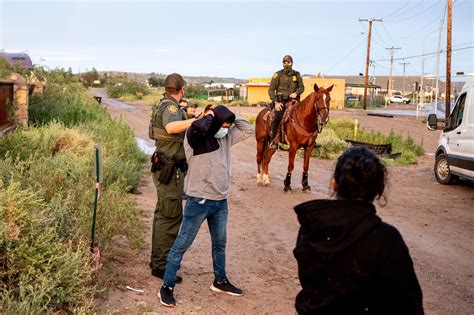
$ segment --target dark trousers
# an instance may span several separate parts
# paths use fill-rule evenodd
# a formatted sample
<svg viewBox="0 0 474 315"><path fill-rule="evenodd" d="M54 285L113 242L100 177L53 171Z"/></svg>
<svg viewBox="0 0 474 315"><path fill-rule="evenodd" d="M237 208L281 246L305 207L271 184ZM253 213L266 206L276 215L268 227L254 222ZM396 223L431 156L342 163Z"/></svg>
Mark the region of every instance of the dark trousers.
<svg viewBox="0 0 474 315"><path fill-rule="evenodd" d="M283 117L286 107L286 103L283 103L283 106L281 110L280 111L276 111L274 108L274 117L272 122L271 131L271 136L272 140L276 138L278 134L281 121Z"/></svg>
<svg viewBox="0 0 474 315"><path fill-rule="evenodd" d="M182 199L184 178L184 174L180 172L180 179L177 183L174 177L168 185L161 184L158 180L160 171L153 173L153 179L157 192L157 202L154 214L152 234L152 252L151 256L152 268L156 270L165 270L168 253L178 234L182 219Z"/></svg>

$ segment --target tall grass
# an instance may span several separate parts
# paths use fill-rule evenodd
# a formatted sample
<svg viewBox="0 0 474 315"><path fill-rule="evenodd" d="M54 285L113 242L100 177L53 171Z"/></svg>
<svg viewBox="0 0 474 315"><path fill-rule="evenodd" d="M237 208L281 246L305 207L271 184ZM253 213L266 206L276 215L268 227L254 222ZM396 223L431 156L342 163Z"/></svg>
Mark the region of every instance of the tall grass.
<svg viewBox="0 0 474 315"><path fill-rule="evenodd" d="M97 288L95 273L96 265L92 264L88 247L90 240L91 214L95 185L93 173L92 149L96 143L103 149L104 178L101 188L96 234L105 258L113 253L114 239L120 235L127 237L131 244L139 244L140 235L139 210L135 202L126 196L127 192L139 183L141 164L147 159L138 149L133 133L123 121L113 119L81 88L74 86L61 87L49 86L43 95L34 95L30 105L30 120L35 127L16 132L0 139L0 262L0 313L19 314L62 312L89 312L93 295Z"/></svg>

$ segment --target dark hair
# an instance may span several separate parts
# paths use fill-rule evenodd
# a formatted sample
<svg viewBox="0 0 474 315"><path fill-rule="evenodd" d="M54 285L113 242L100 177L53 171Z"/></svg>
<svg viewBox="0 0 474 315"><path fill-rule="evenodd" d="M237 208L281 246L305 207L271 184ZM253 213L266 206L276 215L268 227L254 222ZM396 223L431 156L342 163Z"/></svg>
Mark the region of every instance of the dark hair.
<svg viewBox="0 0 474 315"><path fill-rule="evenodd" d="M186 86L186 82L180 74L176 73L172 73L166 77L164 83L165 87L165 91L172 94L177 93L185 84Z"/></svg>
<svg viewBox="0 0 474 315"><path fill-rule="evenodd" d="M377 197L377 199L383 196L387 174L386 168L372 151L364 147L359 146L348 149L338 158L334 174L334 178L336 183L336 194L339 199L348 199L363 200L371 202Z"/></svg>

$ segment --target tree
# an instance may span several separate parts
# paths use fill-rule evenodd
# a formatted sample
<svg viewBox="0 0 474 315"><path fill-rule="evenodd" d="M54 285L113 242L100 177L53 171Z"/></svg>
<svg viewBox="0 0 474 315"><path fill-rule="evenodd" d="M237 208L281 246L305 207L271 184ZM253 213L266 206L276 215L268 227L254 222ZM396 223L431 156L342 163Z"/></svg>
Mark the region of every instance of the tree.
<svg viewBox="0 0 474 315"><path fill-rule="evenodd" d="M98 80L99 79L99 75L96 69L93 67L91 71L86 72L81 75L81 78L84 84L84 85L88 87L93 85L94 80Z"/></svg>
<svg viewBox="0 0 474 315"><path fill-rule="evenodd" d="M148 79L148 83L153 87L163 87L164 85L164 79L159 77L153 76Z"/></svg>

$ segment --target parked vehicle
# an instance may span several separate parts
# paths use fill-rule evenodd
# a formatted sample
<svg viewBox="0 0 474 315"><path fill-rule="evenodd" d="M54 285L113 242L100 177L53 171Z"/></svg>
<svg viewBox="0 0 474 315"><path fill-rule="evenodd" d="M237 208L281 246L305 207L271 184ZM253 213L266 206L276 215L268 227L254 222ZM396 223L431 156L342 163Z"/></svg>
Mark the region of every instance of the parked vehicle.
<svg viewBox="0 0 474 315"><path fill-rule="evenodd" d="M405 96L399 95L394 95L390 97L390 103L402 103L406 104L410 103L410 98L409 98Z"/></svg>
<svg viewBox="0 0 474 315"><path fill-rule="evenodd" d="M474 78L471 78L464 86L453 107L453 109L447 121L447 125L442 132L439 139L435 157L434 173L439 183L444 184L450 184L455 183L460 176L474 181ZM430 130L434 130L438 128L437 119L436 114L429 114L427 123Z"/></svg>

